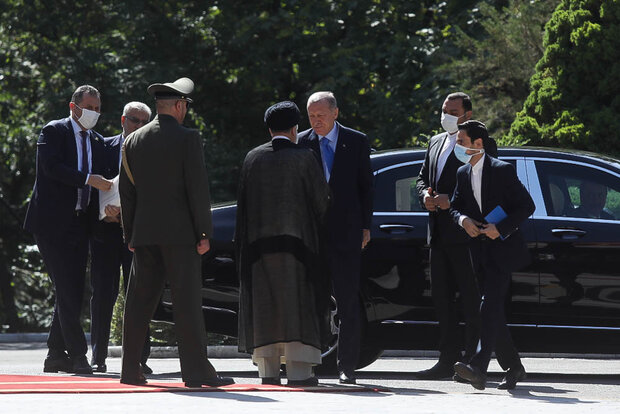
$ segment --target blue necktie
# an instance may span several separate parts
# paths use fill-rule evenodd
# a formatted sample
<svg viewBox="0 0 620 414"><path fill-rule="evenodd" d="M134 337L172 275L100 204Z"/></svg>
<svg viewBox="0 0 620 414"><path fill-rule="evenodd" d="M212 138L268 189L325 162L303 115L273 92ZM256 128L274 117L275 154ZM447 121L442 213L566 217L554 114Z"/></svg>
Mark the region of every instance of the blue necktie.
<svg viewBox="0 0 620 414"><path fill-rule="evenodd" d="M323 137L320 142L321 147L321 151L322 157L327 169L327 176L328 180L332 169L334 158L334 153L331 148L329 139Z"/></svg>
<svg viewBox="0 0 620 414"><path fill-rule="evenodd" d="M80 171L86 174L90 173L89 172L88 155L87 145L87 141L88 133L85 131L79 131L82 138L82 163ZM88 205L90 189L90 186L84 185L81 189L80 207L82 211L86 211Z"/></svg>

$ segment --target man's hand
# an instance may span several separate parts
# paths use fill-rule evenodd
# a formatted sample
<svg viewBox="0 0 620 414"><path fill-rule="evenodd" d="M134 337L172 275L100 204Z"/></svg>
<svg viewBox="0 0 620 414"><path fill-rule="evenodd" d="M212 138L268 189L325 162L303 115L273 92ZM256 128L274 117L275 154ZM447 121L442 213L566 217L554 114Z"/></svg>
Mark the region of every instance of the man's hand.
<svg viewBox="0 0 620 414"><path fill-rule="evenodd" d="M500 234L495 225L496 224L485 224L480 231L481 233L485 235L489 238L494 240L499 237L500 237Z"/></svg>
<svg viewBox="0 0 620 414"><path fill-rule="evenodd" d="M479 227L482 224L468 217L463 220L462 227L465 229L469 236L473 238L478 236L482 233Z"/></svg>
<svg viewBox="0 0 620 414"><path fill-rule="evenodd" d="M120 223L120 207L119 207L107 204L104 210L106 215L104 219L104 221L109 223L113 222L116 223Z"/></svg>
<svg viewBox="0 0 620 414"><path fill-rule="evenodd" d="M135 248L129 245L128 244L128 249L133 253L135 250Z"/></svg>
<svg viewBox="0 0 620 414"><path fill-rule="evenodd" d="M448 194L436 194L434 198L436 207L439 209L446 210L450 207L450 199Z"/></svg>
<svg viewBox="0 0 620 414"><path fill-rule="evenodd" d="M198 254L202 255L209 251L210 249L210 244L208 239L201 239L197 244L197 246L196 246Z"/></svg>
<svg viewBox="0 0 620 414"><path fill-rule="evenodd" d="M428 211L435 211L436 209L436 204L435 195L433 190L430 186L429 188L427 188L424 195L423 200L425 207Z"/></svg>
<svg viewBox="0 0 620 414"><path fill-rule="evenodd" d="M102 191L108 191L111 189L112 185L112 181L105 179L103 176L95 174L91 174L87 180L87 184L93 187Z"/></svg>
<svg viewBox="0 0 620 414"><path fill-rule="evenodd" d="M370 230L368 229L363 229L363 233L362 246L362 250L366 247L371 238L370 235Z"/></svg>

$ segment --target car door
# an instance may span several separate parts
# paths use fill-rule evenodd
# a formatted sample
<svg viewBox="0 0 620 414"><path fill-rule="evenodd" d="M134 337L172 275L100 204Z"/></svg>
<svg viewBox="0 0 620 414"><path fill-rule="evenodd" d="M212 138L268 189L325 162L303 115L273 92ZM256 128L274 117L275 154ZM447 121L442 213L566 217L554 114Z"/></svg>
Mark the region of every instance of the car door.
<svg viewBox="0 0 620 414"><path fill-rule="evenodd" d="M428 265L428 250L426 246L428 214L421 206L417 195L416 184L417 177L423 160L399 163L375 171L374 211L371 232L372 241L362 256L362 264L363 292L372 302L375 314L374 319L384 321L396 321L417 320L434 321L434 315L431 302Z"/></svg>
<svg viewBox="0 0 620 414"><path fill-rule="evenodd" d="M536 323L536 313L539 307L539 295L538 291L539 279L539 272L535 264L531 264L526 267L517 271L513 272L506 302L507 323L515 328L531 326ZM525 158L518 156L500 156L501 160L511 163L514 167L521 182L532 195L531 181L528 175L526 165ZM521 224L519 228L533 258L536 256L536 236L533 222L530 218Z"/></svg>
<svg viewBox="0 0 620 414"><path fill-rule="evenodd" d="M537 175L539 188L544 208L538 209L533 218L538 241L537 265L540 272L540 310L538 314L538 324L542 327L620 327L620 175L609 169L581 161L544 158L528 160L528 170Z"/></svg>

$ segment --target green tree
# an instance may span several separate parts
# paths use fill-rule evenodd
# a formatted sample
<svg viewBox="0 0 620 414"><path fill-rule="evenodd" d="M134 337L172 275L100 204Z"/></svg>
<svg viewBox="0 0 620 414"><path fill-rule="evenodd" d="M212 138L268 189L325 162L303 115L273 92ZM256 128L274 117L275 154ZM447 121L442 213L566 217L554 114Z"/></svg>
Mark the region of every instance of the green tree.
<svg viewBox="0 0 620 414"><path fill-rule="evenodd" d="M456 89L464 90L472 96L474 107L474 117L485 122L491 135L499 139L506 134L529 93L529 82L536 64L543 54L543 41L544 27L560 0L510 0L506 6L482 2L472 11L471 17L465 26L456 27L450 39L454 42L454 48L447 44L440 53L441 57L457 56L440 69Z"/></svg>
<svg viewBox="0 0 620 414"><path fill-rule="evenodd" d="M531 81L531 92L513 124L508 137L510 141L538 145L567 147L620 155L620 142L614 133L620 128L620 84L618 80L620 73L620 3L616 0L562 0L547 25L544 40L545 53L537 65Z"/></svg>

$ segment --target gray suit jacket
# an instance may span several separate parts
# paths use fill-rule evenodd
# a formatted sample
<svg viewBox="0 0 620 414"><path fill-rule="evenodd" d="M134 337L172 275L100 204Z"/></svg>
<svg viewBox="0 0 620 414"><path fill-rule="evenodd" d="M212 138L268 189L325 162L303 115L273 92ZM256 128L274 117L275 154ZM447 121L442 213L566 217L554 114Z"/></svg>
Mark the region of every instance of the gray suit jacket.
<svg viewBox="0 0 620 414"><path fill-rule="evenodd" d="M181 126L171 115L158 115L150 123L128 136L124 144L128 164L136 185L131 183L124 168L121 168L119 188L120 189L122 222L125 240L130 246L195 244L201 239L210 237L212 233L212 224L209 189L202 145L198 131Z"/></svg>

